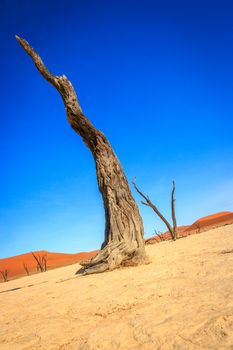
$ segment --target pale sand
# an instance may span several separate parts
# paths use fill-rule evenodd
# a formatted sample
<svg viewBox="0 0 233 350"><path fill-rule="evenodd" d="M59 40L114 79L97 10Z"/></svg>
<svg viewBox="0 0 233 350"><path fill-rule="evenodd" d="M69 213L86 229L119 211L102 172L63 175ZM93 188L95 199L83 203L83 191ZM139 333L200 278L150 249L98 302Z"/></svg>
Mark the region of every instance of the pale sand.
<svg viewBox="0 0 233 350"><path fill-rule="evenodd" d="M118 349L122 350L189 349L233 349L233 224L200 234L187 237L174 242L165 242L146 247L152 262L144 266L126 268L107 273L82 277L73 277L79 265L73 265L0 284L0 350L29 349L54 349L113 350ZM4 292L15 288L23 288L14 291Z"/></svg>

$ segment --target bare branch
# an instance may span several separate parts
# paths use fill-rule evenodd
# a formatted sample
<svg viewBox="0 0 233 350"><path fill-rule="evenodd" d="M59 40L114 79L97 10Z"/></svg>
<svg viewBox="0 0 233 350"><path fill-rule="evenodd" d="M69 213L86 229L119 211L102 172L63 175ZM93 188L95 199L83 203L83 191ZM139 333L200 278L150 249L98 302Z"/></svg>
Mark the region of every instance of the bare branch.
<svg viewBox="0 0 233 350"><path fill-rule="evenodd" d="M71 83L65 75L59 76L54 75L47 69L39 55L30 45L27 41L23 39L18 36L15 37L19 43L26 52L32 59L34 63L38 70L44 78L56 88L61 95L65 106L68 121L71 126L83 139L85 143L93 153L93 148L96 143L97 131L89 120L85 116L82 112L76 93Z"/></svg>
<svg viewBox="0 0 233 350"><path fill-rule="evenodd" d="M142 204L146 205L151 207L154 211L160 218L165 224L167 227L169 232L170 232L172 239L173 237L173 230L171 226L164 216L161 213L155 205L150 201L149 197L143 194L138 188L134 179L132 182L134 186L134 187L139 194L146 200L146 204L144 201Z"/></svg>
<svg viewBox="0 0 233 350"><path fill-rule="evenodd" d="M40 255L36 256L35 253L31 252L33 256L37 263L37 271L40 270L42 272L44 272L43 261L42 263L41 257Z"/></svg>
<svg viewBox="0 0 233 350"><path fill-rule="evenodd" d="M175 211L175 200L174 196L175 190L175 182L173 179L173 187L172 191L171 206L172 213L173 227L173 232L174 238L172 239L176 239L177 237L177 225Z"/></svg>
<svg viewBox="0 0 233 350"><path fill-rule="evenodd" d="M29 271L28 267L26 263L23 263L24 270L25 270L28 276L29 276Z"/></svg>
<svg viewBox="0 0 233 350"><path fill-rule="evenodd" d="M135 178L132 182L132 183L134 186L134 187L139 194L146 200L146 202L150 201L148 196L144 195L138 188L136 185ZM149 203L148 204L149 206Z"/></svg>
<svg viewBox="0 0 233 350"><path fill-rule="evenodd" d="M155 229L154 228L155 235L160 238L160 241L164 241L165 240L163 234L158 231Z"/></svg>
<svg viewBox="0 0 233 350"><path fill-rule="evenodd" d="M42 265L45 272L47 271L47 255L46 254L42 256Z"/></svg>
<svg viewBox="0 0 233 350"><path fill-rule="evenodd" d="M148 204L143 201L141 201L142 204L146 206L149 206L149 204Z"/></svg>
<svg viewBox="0 0 233 350"><path fill-rule="evenodd" d="M45 66L42 60L36 51L31 47L27 41L20 37L16 35L15 37L22 47L32 59L34 63L38 70L46 80L50 82L56 89L59 89L60 86L59 81L60 77L52 75L49 71Z"/></svg>

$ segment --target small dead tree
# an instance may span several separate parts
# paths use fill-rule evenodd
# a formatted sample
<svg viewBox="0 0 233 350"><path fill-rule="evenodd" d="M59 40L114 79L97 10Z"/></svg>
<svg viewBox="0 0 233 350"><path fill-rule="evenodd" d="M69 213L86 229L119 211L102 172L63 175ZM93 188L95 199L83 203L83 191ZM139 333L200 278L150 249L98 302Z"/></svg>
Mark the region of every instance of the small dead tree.
<svg viewBox="0 0 233 350"><path fill-rule="evenodd" d="M197 222L195 226L196 226L197 230L197 233L200 233L201 231L201 227L200 223Z"/></svg>
<svg viewBox="0 0 233 350"><path fill-rule="evenodd" d="M42 256L42 265L44 269L44 272L48 271L47 270L47 255L46 254Z"/></svg>
<svg viewBox="0 0 233 350"><path fill-rule="evenodd" d="M165 241L165 238L163 234L158 230L154 229L155 236L159 237L160 241Z"/></svg>
<svg viewBox="0 0 233 350"><path fill-rule="evenodd" d="M28 267L26 263L23 263L23 265L24 269L27 274L28 277L30 275Z"/></svg>
<svg viewBox="0 0 233 350"><path fill-rule="evenodd" d="M3 281L6 282L8 281L8 278L9 270L5 269L6 270L2 270L0 271L3 278Z"/></svg>
<svg viewBox="0 0 233 350"><path fill-rule="evenodd" d="M37 273L38 271L42 272L46 272L47 270L47 258L46 254L42 255L38 254L37 256L36 254L32 252L32 254L34 258L37 263Z"/></svg>
<svg viewBox="0 0 233 350"><path fill-rule="evenodd" d="M99 189L103 199L105 214L105 236L104 241L98 254L89 261L80 263L83 267L77 273L84 275L112 270L120 266L144 264L148 261L145 250L143 223L136 203L133 197L127 180L122 167L110 143L103 133L96 128L84 114L79 103L76 93L71 83L65 75L58 76L51 73L44 64L37 52L30 46L28 42L16 35L16 38L22 47L31 58L39 72L60 94L63 100L69 124L72 128L82 139L91 152L94 158Z"/></svg>
<svg viewBox="0 0 233 350"><path fill-rule="evenodd" d="M160 218L165 224L169 232L172 239L172 240L176 240L178 237L177 225L175 211L175 200L174 196L175 190L175 181L173 181L173 186L171 196L171 209L173 225L172 227L166 218L165 218L155 205L151 202L150 198L142 193L138 188L134 179L132 182L137 192L144 198L145 202L144 201L140 201L143 205L151 207L153 210Z"/></svg>

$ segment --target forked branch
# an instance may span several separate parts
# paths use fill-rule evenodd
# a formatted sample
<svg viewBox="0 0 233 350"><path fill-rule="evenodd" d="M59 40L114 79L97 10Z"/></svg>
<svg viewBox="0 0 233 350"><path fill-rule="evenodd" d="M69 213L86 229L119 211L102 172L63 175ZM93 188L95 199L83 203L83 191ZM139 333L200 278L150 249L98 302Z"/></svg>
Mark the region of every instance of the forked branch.
<svg viewBox="0 0 233 350"><path fill-rule="evenodd" d="M34 258L37 263L37 271L44 272L48 271L47 270L47 258L46 254L42 255L42 257L39 253L38 256L34 253L32 251L32 254Z"/></svg>
<svg viewBox="0 0 233 350"><path fill-rule="evenodd" d="M148 196L144 195L139 189L136 184L135 178L132 182L136 190L145 201L141 201L142 204L148 206L152 208L153 210L160 218L164 223L166 226L170 234L172 239L175 240L177 239L177 227L175 213L175 201L174 197L175 187L175 183L173 180L173 186L171 200L172 213L173 227L172 227L168 221L159 210L156 205L153 204Z"/></svg>

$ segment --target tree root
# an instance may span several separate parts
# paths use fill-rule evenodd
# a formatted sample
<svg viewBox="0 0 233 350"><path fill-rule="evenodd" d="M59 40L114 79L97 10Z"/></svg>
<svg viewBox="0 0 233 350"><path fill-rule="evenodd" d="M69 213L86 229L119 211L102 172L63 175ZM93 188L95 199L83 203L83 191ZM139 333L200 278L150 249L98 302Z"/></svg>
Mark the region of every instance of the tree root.
<svg viewBox="0 0 233 350"><path fill-rule="evenodd" d="M76 274L83 275L87 275L95 273L100 273L106 271L110 271L116 268L123 266L135 266L149 262L145 254L145 251L138 248L134 249L130 248L126 246L125 242L121 242L117 244L111 243L109 244L94 257L88 261L79 262L82 268L77 271Z"/></svg>

